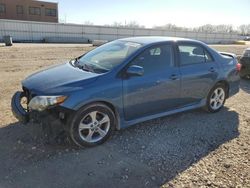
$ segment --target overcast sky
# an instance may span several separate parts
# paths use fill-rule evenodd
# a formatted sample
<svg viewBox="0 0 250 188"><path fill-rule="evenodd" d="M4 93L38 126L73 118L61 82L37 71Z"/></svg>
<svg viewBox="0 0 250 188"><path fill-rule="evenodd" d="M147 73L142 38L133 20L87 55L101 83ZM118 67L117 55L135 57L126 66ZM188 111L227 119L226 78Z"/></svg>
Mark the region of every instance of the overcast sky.
<svg viewBox="0 0 250 188"><path fill-rule="evenodd" d="M179 26L194 27L206 24L231 24L235 26L243 24L250 24L250 0L176 0L102 0L46 0L59 3L59 19L68 23L82 23L89 21L98 25L111 24L114 22L121 22L124 24L125 22L136 21L140 24L149 27L157 25L163 25L169 23L175 24Z"/></svg>

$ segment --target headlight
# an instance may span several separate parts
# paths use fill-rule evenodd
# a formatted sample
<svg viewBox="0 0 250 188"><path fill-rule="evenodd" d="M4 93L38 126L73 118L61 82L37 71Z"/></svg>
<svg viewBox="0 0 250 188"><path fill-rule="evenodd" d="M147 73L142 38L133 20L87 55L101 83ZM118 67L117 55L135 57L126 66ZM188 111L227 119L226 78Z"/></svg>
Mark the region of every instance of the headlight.
<svg viewBox="0 0 250 188"><path fill-rule="evenodd" d="M66 100L67 97L65 96L37 96L33 98L32 98L28 105L29 108L33 110L43 111L44 110L50 106L55 105L62 103Z"/></svg>

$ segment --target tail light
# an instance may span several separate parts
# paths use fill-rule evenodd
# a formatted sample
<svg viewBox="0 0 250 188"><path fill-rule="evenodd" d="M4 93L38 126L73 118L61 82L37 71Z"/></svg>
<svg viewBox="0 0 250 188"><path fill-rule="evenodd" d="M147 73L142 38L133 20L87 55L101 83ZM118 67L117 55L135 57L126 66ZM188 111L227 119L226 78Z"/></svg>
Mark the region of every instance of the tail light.
<svg viewBox="0 0 250 188"><path fill-rule="evenodd" d="M240 63L237 63L236 66L237 71L240 71L242 66Z"/></svg>

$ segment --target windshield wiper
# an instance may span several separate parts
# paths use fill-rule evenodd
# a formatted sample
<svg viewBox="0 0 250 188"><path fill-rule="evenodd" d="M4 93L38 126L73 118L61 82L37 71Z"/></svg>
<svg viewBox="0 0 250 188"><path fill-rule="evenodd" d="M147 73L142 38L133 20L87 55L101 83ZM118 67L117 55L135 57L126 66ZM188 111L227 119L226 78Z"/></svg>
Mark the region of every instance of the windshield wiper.
<svg viewBox="0 0 250 188"><path fill-rule="evenodd" d="M85 63L82 65L80 63L78 59L79 58L76 58L74 63L74 67L75 66L80 69L88 72L94 72L94 69Z"/></svg>
<svg viewBox="0 0 250 188"><path fill-rule="evenodd" d="M80 63L79 58L77 58L73 60L74 62L71 61L72 66L76 67L82 70L89 72L100 73L104 73L109 71L109 69L107 69L97 64L92 64L84 63L80 64L81 62Z"/></svg>
<svg viewBox="0 0 250 188"><path fill-rule="evenodd" d="M79 68L85 71L92 72L94 72L93 68L92 68L86 64L82 64L84 65L79 65Z"/></svg>

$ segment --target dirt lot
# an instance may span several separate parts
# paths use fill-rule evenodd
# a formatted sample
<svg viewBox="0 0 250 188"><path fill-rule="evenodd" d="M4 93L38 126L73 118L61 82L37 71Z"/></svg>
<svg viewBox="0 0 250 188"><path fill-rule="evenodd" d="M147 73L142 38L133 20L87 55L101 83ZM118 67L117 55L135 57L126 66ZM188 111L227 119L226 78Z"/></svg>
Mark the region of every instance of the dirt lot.
<svg viewBox="0 0 250 188"><path fill-rule="evenodd" d="M10 108L10 102L12 94L19 89L21 80L30 74L49 65L64 62L93 48L85 45L29 44L17 44L12 47L5 47L0 45L0 156L0 188L13 187L115 187L210 187L250 187L250 81L242 80L240 93L226 101L225 107L221 112L214 114L208 114L200 109L154 120L139 124L128 129L117 132L107 143L97 147L78 150L61 145L49 145L34 140L30 133L31 127L20 124L12 115ZM240 54L248 46L226 45L212 46L220 51L226 51Z"/></svg>

